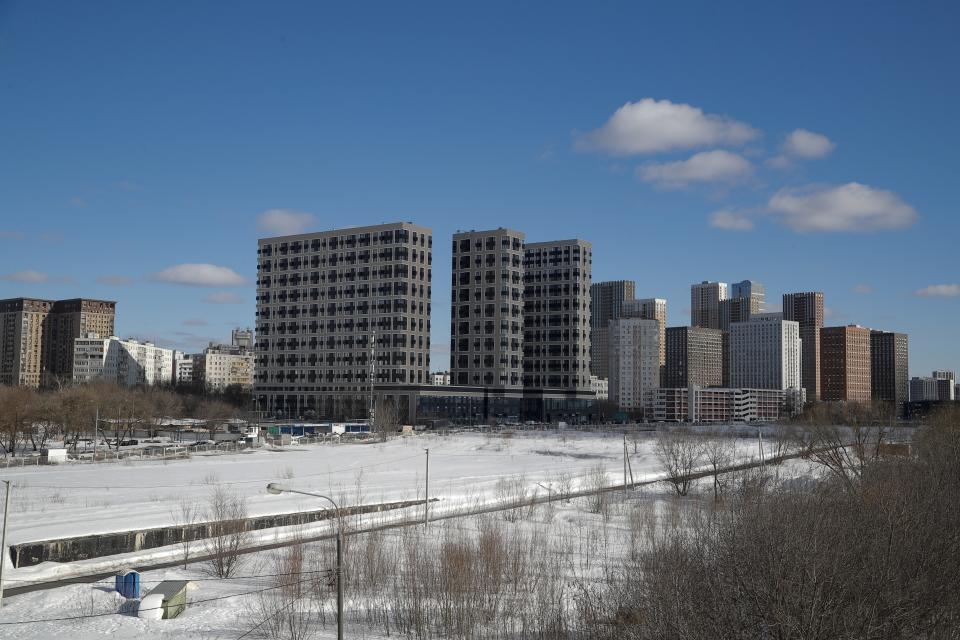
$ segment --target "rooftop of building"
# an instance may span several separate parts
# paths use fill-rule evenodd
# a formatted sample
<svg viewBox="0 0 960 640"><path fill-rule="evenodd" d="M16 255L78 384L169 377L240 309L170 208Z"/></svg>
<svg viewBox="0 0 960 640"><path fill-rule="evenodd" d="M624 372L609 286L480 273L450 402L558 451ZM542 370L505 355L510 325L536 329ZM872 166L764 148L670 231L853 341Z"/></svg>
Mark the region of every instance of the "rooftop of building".
<svg viewBox="0 0 960 640"><path fill-rule="evenodd" d="M258 244L262 244L286 241L294 241L302 239L310 239L320 237L330 237L344 235L350 235L400 229L405 229L432 236L432 229L406 221L396 221L398 222L383 223L376 225L360 226L326 230L321 230L288 235L266 237L258 239Z"/></svg>

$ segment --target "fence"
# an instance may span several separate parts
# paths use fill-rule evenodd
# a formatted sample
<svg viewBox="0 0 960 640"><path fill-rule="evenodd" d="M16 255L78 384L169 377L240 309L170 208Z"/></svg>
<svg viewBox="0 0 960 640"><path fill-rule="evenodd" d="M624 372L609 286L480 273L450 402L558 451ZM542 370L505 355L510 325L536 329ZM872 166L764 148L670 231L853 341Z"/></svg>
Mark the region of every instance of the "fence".
<svg viewBox="0 0 960 640"><path fill-rule="evenodd" d="M233 441L211 444L186 446L177 444L162 444L147 448L110 449L106 447L95 452L89 451L68 452L66 464L77 463L114 463L126 460L160 460L185 459L196 453L224 454L240 452L257 446L245 442ZM40 455L25 455L18 457L7 457L0 459L0 468L9 468L48 465Z"/></svg>

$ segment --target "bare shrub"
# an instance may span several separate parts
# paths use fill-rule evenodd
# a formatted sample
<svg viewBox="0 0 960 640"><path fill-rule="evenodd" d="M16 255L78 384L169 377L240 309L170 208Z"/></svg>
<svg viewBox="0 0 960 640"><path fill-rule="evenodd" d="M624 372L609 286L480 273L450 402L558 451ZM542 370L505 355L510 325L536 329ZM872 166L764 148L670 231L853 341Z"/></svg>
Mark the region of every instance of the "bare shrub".
<svg viewBox="0 0 960 640"><path fill-rule="evenodd" d="M241 496L219 484L214 488L209 497L204 517L207 522L207 536L204 540L205 551L210 557L208 562L211 573L220 578L229 578L235 573L242 561L241 551L246 545L248 539L246 506Z"/></svg>
<svg viewBox="0 0 960 640"><path fill-rule="evenodd" d="M661 431L658 435L655 446L656 456L678 496L686 496L694 480L690 477L703 460L703 449L701 441L687 429L676 428L669 430Z"/></svg>
<svg viewBox="0 0 960 640"><path fill-rule="evenodd" d="M181 496L176 506L171 509L171 516L175 525L181 529L180 536L180 554L183 561L183 566L186 570L192 551L192 546L196 536L194 529L202 515L202 510L199 504Z"/></svg>
<svg viewBox="0 0 960 640"><path fill-rule="evenodd" d="M735 454L735 442L729 437L712 437L703 444L703 458L710 469L713 480L714 501L719 501L727 482L724 477L723 470L733 462Z"/></svg>
<svg viewBox="0 0 960 640"><path fill-rule="evenodd" d="M607 474L603 464L598 464L591 467L585 480L586 484L585 489L590 492L587 498L589 511L598 514L606 514L609 506L608 492L605 490L607 486Z"/></svg>

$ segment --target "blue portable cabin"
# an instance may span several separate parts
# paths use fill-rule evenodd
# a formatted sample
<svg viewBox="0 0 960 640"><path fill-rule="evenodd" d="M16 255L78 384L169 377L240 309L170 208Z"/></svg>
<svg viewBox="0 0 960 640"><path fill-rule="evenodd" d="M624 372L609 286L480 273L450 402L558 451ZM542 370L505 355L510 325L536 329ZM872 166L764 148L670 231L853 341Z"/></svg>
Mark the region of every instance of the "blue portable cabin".
<svg viewBox="0 0 960 640"><path fill-rule="evenodd" d="M131 570L122 570L117 573L115 577L115 589L122 597L130 599L140 599L140 593L141 583L139 571Z"/></svg>

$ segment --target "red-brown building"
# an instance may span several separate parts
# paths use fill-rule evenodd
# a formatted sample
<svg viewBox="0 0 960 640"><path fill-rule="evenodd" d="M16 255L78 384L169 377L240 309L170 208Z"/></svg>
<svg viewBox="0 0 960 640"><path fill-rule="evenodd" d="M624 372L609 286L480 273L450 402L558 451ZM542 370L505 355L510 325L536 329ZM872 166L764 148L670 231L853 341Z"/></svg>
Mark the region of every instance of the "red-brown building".
<svg viewBox="0 0 960 640"><path fill-rule="evenodd" d="M820 367L821 399L825 401L850 401L866 403L871 402L871 334L870 329L856 325L834 327L825 327L820 330Z"/></svg>

